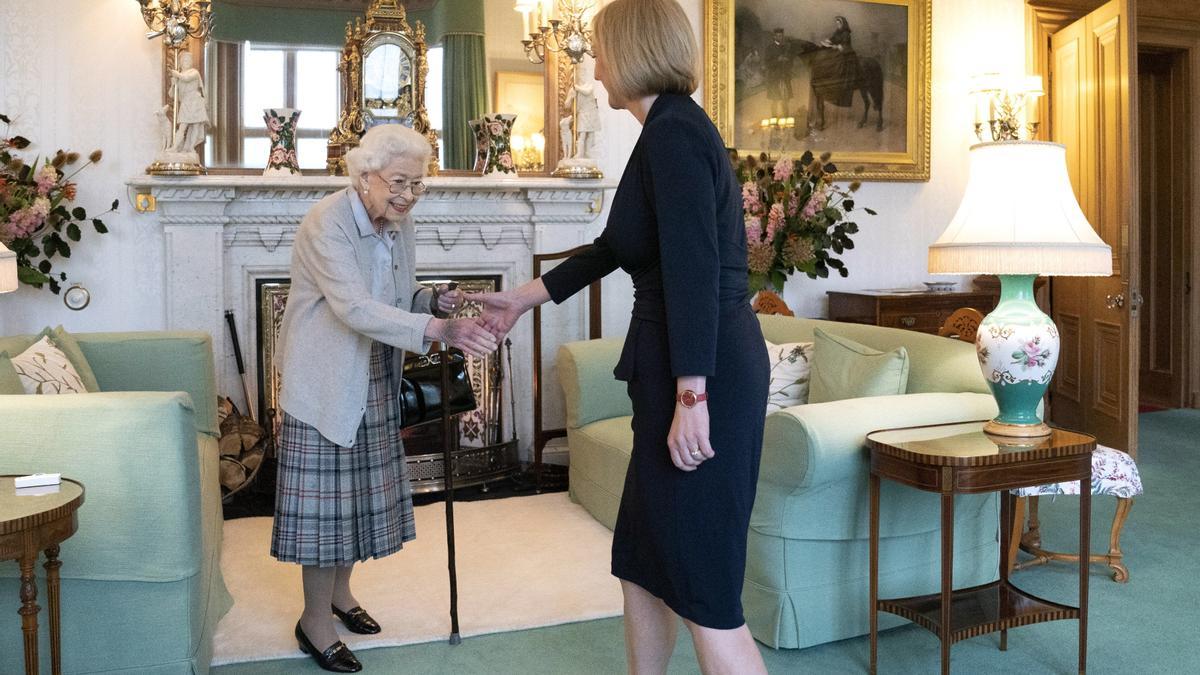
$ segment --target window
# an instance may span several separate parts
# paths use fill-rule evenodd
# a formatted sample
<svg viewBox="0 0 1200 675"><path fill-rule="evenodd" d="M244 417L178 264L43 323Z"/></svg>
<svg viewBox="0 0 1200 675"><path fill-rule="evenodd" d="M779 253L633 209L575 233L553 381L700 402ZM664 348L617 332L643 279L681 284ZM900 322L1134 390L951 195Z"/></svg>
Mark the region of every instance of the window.
<svg viewBox="0 0 1200 675"><path fill-rule="evenodd" d="M251 168L265 167L270 144L263 116L264 108L293 108L300 110L297 133L297 154L301 169L325 169L328 137L340 117L340 82L337 67L341 51L334 47L276 46L253 42L232 43L214 41L208 55L209 82L237 80L236 100L218 101L214 113L214 129L206 148L209 165L237 166Z"/></svg>
<svg viewBox="0 0 1200 675"><path fill-rule="evenodd" d="M425 99L427 112L430 123L440 140L442 136L443 120L443 95L442 91L443 71L443 55L444 51L442 47L428 48L427 54L428 70L425 87ZM438 142L439 166L445 167L443 152L444 143Z"/></svg>

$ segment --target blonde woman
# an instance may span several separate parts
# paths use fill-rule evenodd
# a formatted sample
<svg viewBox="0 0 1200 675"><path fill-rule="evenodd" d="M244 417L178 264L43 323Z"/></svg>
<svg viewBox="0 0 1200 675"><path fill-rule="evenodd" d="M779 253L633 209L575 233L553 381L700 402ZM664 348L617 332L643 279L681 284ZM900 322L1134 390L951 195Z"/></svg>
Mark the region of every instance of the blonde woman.
<svg viewBox="0 0 1200 675"><path fill-rule="evenodd" d="M334 615L353 633L377 634L382 629L353 595L349 582L356 562L393 554L415 536L411 491L400 434L397 394L404 352L425 352L433 341L445 342L478 356L496 350L496 339L474 319L444 319L462 304L461 291L423 289L415 278L415 237L410 213L425 189L423 177L432 148L420 133L397 124L372 128L345 158L352 185L321 200L306 214L296 235L291 266L291 287L279 334L282 423L279 439L277 494L271 554L279 560L303 565L304 610L293 631L301 650L311 655L321 668L335 672L358 672L362 665L336 634Z"/></svg>
<svg viewBox="0 0 1200 675"><path fill-rule="evenodd" d="M755 494L768 385L768 359L759 324L748 303L746 245L740 190L719 134L701 108L689 96L697 86L698 49L685 13L674 0L614 0L595 16L596 78L604 84L612 108L627 110L644 126L615 195L607 227L591 247L542 277L509 292L477 296L486 306L484 323L498 336L507 332L523 312L550 299L560 302L619 267L632 275L635 291L631 324L615 375L626 382L633 407L634 444L613 539L612 572L621 580L625 605L625 635L630 673L664 673L675 642L677 617L682 617L693 638L704 673L766 673L761 656L745 624L740 598L744 575L749 517Z"/></svg>

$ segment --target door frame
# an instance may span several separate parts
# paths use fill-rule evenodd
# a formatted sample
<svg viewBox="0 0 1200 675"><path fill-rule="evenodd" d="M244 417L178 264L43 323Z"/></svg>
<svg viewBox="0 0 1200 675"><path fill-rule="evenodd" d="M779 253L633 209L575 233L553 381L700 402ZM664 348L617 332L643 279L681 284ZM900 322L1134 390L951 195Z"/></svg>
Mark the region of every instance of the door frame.
<svg viewBox="0 0 1200 675"><path fill-rule="evenodd" d="M1200 95L1200 21L1141 16L1137 17L1138 47L1165 48L1182 51L1186 54L1187 73L1191 98L1189 128L1193 131L1189 139L1192 168L1190 210L1191 223L1188 268L1193 289L1188 298L1187 309L1188 335L1184 368L1187 376L1185 405L1194 408L1200 408L1200 320L1200 259L1194 250L1200 242L1200 104L1196 104L1195 97Z"/></svg>

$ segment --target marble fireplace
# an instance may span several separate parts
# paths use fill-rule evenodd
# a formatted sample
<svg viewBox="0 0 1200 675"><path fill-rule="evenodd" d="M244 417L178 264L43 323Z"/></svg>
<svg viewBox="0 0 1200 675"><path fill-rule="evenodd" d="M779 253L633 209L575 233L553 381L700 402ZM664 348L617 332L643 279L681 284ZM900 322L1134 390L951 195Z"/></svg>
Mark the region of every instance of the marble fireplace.
<svg viewBox="0 0 1200 675"><path fill-rule="evenodd" d="M345 178L322 176L267 178L256 176L208 176L181 178L142 176L128 182L133 192L154 197L154 208L140 217L153 218L164 233L166 328L205 331L212 335L218 390L245 411L246 403L224 314L231 310L237 322L251 408L257 412L261 364L257 347L259 288L263 283L287 278L293 239L301 218L315 202L347 185ZM501 288L510 288L531 278L533 254L564 250L589 242L599 230L598 221L610 183L546 178L433 177L413 215L416 226L418 276L436 278L495 277ZM515 428L523 458L529 459L533 435L532 358L532 322L527 316L512 330L512 383L505 386L502 434L507 438ZM580 302L552 313L543 330L547 344L586 338L587 304ZM561 419L561 396L555 385L547 390L547 419ZM549 366L555 353L552 347L546 351ZM509 390L516 392L511 405L507 400Z"/></svg>

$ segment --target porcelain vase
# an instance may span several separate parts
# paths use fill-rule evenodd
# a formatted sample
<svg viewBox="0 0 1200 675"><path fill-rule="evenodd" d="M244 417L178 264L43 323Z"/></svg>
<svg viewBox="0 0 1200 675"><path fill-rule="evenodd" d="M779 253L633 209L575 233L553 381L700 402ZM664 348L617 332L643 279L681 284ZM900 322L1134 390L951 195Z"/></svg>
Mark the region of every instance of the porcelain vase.
<svg viewBox="0 0 1200 675"><path fill-rule="evenodd" d="M487 127L484 118L468 120L468 125L475 143L475 159L472 171L481 175L486 174L490 141Z"/></svg>
<svg viewBox="0 0 1200 675"><path fill-rule="evenodd" d="M985 431L1003 436L1034 437L1050 434L1037 409L1053 376L1060 350L1059 333L1051 318L1041 311L1034 299L1034 275L1001 275L1001 296L997 307L983 319L978 329L976 343L980 366L998 405L999 415L985 426Z"/></svg>
<svg viewBox="0 0 1200 675"><path fill-rule="evenodd" d="M297 124L301 111L289 108L264 108L264 119L271 144L264 176L284 176L297 175L301 173L297 160L296 139Z"/></svg>
<svg viewBox="0 0 1200 675"><path fill-rule="evenodd" d="M485 115L482 119L488 135L488 155L484 175L501 176L515 176L517 171L511 148L512 130L516 118L515 114L498 114Z"/></svg>

